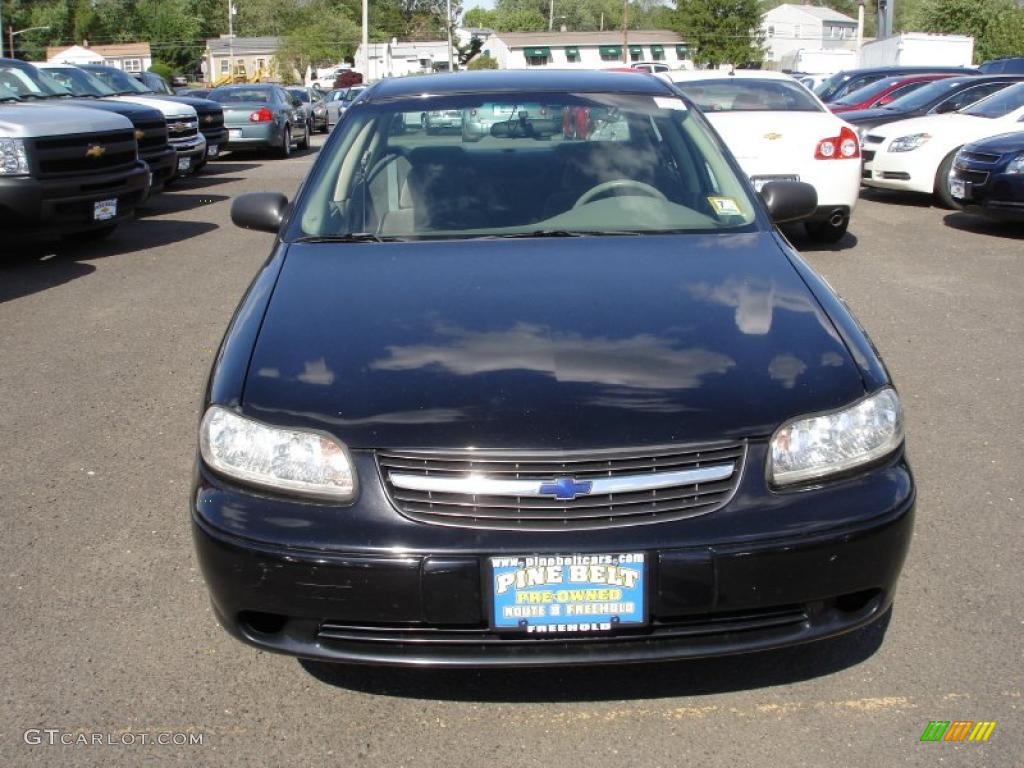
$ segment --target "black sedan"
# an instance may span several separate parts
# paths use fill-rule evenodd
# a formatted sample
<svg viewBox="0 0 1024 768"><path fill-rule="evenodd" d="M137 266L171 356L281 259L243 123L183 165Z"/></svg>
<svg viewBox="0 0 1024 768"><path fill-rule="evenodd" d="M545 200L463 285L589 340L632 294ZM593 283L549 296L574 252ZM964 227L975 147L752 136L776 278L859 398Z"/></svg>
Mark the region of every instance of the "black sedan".
<svg viewBox="0 0 1024 768"><path fill-rule="evenodd" d="M997 220L1024 222L1024 132L1014 132L993 137L964 146L956 155L949 181L951 197L969 212L981 214Z"/></svg>
<svg viewBox="0 0 1024 768"><path fill-rule="evenodd" d="M235 224L278 233L273 249L230 323L211 374L203 405L191 510L195 543L217 616L230 633L258 648L326 660L403 665L507 666L640 661L752 651L824 638L868 624L887 613L910 540L916 488L905 455L900 400L874 348L843 304L797 254L772 223L803 218L817 206L813 187L797 181L770 181L758 198L698 110L668 84L643 74L506 71L390 79L370 87L324 146L292 206L281 193L252 193L233 201ZM540 103L553 115L568 109L605 110L608 124L579 141L532 129L529 116L510 126L496 122L479 142L394 129L426 110L466 110Z"/></svg>
<svg viewBox="0 0 1024 768"><path fill-rule="evenodd" d="M933 114L941 114L953 112L968 106L1006 87L1024 79L1021 75L982 75L944 78L926 85L897 99L882 107L844 112L842 118L856 127L861 136L865 135L871 128L896 121Z"/></svg>

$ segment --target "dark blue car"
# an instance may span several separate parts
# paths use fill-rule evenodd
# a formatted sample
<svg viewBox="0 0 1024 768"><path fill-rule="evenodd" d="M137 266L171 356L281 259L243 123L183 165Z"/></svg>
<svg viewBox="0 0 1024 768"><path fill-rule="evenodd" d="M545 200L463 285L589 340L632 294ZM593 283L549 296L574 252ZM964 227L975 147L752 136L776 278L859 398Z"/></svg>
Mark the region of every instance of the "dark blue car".
<svg viewBox="0 0 1024 768"><path fill-rule="evenodd" d="M326 142L293 203L277 192L242 195L231 206L236 225L277 233L271 253L236 313L217 355L203 403L191 508L194 539L216 614L228 632L262 649L327 660L417 666L533 666L654 660L753 651L830 637L879 620L890 606L911 536L916 488L905 455L900 400L882 362L850 312L777 231L774 221L799 220L817 207L814 188L796 181L768 182L759 197L700 112L667 83L645 74L506 71L387 79L369 87ZM426 111L482 109L505 115L479 137L397 130ZM601 125L570 139L550 130L551 116L601 110Z"/></svg>
<svg viewBox="0 0 1024 768"><path fill-rule="evenodd" d="M1024 222L1024 131L997 136L966 145L956 155L949 181L951 196L969 212L978 213L997 220Z"/></svg>

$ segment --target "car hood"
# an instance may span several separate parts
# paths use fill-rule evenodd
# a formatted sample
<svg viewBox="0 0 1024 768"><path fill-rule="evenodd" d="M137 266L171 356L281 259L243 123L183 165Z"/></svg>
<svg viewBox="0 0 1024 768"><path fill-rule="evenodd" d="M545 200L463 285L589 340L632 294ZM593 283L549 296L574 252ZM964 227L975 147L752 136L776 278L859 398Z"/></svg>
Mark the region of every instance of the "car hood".
<svg viewBox="0 0 1024 768"><path fill-rule="evenodd" d="M45 137L104 131L129 130L133 127L131 121L120 115L78 106L59 104L46 104L41 102L37 104L3 103L0 107L0 133L5 137L25 138L34 137Z"/></svg>
<svg viewBox="0 0 1024 768"><path fill-rule="evenodd" d="M222 108L222 104L215 101L199 97L159 94L146 94L151 98L156 98L164 101L188 105L194 108L199 115L219 112Z"/></svg>
<svg viewBox="0 0 1024 768"><path fill-rule="evenodd" d="M193 107L188 105L158 98L154 96L144 95L122 95L115 97L110 97L124 102L142 105L160 111L166 119L198 119L198 115Z"/></svg>
<svg viewBox="0 0 1024 768"><path fill-rule="evenodd" d="M243 412L270 423L324 429L354 447L487 447L567 449L691 442L767 435L789 417L843 406L865 393L860 374L830 321L769 233L359 244L291 244L254 348L242 398Z"/></svg>
<svg viewBox="0 0 1024 768"><path fill-rule="evenodd" d="M972 143L968 148L974 151L1001 155L1016 152L1024 151L1024 130L1003 134Z"/></svg>
<svg viewBox="0 0 1024 768"><path fill-rule="evenodd" d="M959 145L973 138L979 138L997 133L1004 132L1005 121L957 113L947 113L943 114L930 115L896 121L878 127L871 132L887 138L893 138L921 133L928 133L934 136L955 139Z"/></svg>

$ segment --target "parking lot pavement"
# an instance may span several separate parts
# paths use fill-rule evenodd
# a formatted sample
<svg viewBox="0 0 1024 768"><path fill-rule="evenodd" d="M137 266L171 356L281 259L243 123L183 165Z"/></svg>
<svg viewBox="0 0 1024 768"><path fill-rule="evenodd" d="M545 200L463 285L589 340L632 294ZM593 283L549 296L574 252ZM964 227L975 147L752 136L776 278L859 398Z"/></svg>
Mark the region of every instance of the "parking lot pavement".
<svg viewBox="0 0 1024 768"><path fill-rule="evenodd" d="M920 765L1011 766L1024 764L1021 669L1024 623L1021 577L1024 445L1020 436L1024 372L1024 233L925 206L917 199L874 195L859 206L847 238L837 248L804 253L851 305L882 351L903 394L919 494L916 534L890 622L824 644L745 657L641 667L456 673L331 667L258 652L233 641L215 624L189 539L187 497L203 381L230 314L271 244L272 236L238 230L229 223L229 198L250 190L293 191L314 155L308 151L285 161L231 155L155 200L141 218L100 244L5 240L0 268L0 492L3 503L0 559L3 569L0 765L320 765L441 766ZM993 720L998 723L987 744L919 743L930 720ZM201 746L146 745L161 733L200 734ZM105 744L49 746L46 739L81 741L81 734Z"/></svg>

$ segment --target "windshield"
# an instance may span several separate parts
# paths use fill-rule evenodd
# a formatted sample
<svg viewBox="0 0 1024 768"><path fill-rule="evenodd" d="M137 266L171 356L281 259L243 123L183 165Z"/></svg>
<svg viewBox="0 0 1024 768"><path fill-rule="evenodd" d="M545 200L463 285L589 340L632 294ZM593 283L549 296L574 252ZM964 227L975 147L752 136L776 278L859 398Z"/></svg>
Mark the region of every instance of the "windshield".
<svg viewBox="0 0 1024 768"><path fill-rule="evenodd" d="M71 95L69 91L54 80L39 73L13 66L0 64L0 83L21 98L46 98Z"/></svg>
<svg viewBox="0 0 1024 768"><path fill-rule="evenodd" d="M763 80L751 78L732 78L719 80L682 81L674 84L681 90L705 112L758 111L798 111L819 112L823 110L804 87L794 81L786 80Z"/></svg>
<svg viewBox="0 0 1024 768"><path fill-rule="evenodd" d="M832 94L846 79L850 77L849 73L841 71L832 75L823 81L814 89L814 93L819 96L822 100L827 101Z"/></svg>
<svg viewBox="0 0 1024 768"><path fill-rule="evenodd" d="M348 112L339 136L326 146L298 205L289 236L296 238L346 238L378 239L463 238L729 230L750 225L755 220L754 205L704 122L677 97L612 94L494 93L411 99L399 102L360 100ZM454 114L460 118L435 121L423 116Z"/></svg>
<svg viewBox="0 0 1024 768"><path fill-rule="evenodd" d="M1002 90L962 110L960 113L993 119L1002 117L1024 106L1024 82Z"/></svg>
<svg viewBox="0 0 1024 768"><path fill-rule="evenodd" d="M77 68L67 66L67 68L39 70L41 74L48 76L76 96L107 96L114 95L114 91L93 75Z"/></svg>
<svg viewBox="0 0 1024 768"><path fill-rule="evenodd" d="M884 78L864 86L849 93L842 98L831 103L846 106L850 106L855 105L872 100L882 95L884 91L900 82L904 78L896 77Z"/></svg>
<svg viewBox="0 0 1024 768"><path fill-rule="evenodd" d="M271 89L255 87L250 88L242 87L233 87L231 88L217 88L210 91L205 98L222 103L270 103Z"/></svg>
<svg viewBox="0 0 1024 768"><path fill-rule="evenodd" d="M152 94L152 90L131 76L119 70L104 67L87 70L119 95L142 94Z"/></svg>
<svg viewBox="0 0 1024 768"><path fill-rule="evenodd" d="M943 97L963 85L963 80L955 80L951 81L943 79L928 84L908 94L901 96L884 107L884 109L898 111L910 111L922 108Z"/></svg>
<svg viewBox="0 0 1024 768"><path fill-rule="evenodd" d="M304 89L293 88L295 89L287 89L288 93L293 96L297 98L304 103L309 103L310 100L309 93Z"/></svg>
<svg viewBox="0 0 1024 768"><path fill-rule="evenodd" d="M343 100L347 102L353 102L365 88L354 88L354 87L347 90L342 97Z"/></svg>

